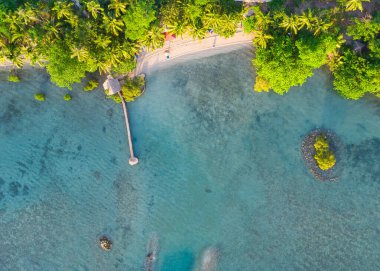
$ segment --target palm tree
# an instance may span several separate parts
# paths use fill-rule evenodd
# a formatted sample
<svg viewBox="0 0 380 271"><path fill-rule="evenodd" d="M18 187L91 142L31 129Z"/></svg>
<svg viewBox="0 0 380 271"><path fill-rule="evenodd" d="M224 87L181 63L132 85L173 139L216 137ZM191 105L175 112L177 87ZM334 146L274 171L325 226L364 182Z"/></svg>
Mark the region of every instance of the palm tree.
<svg viewBox="0 0 380 271"><path fill-rule="evenodd" d="M300 30L304 27L305 27L309 30L311 30L313 22L314 23L316 19L316 18L313 14L311 10L309 8L306 14L304 11L300 17L299 15L297 19L298 21L298 30Z"/></svg>
<svg viewBox="0 0 380 271"><path fill-rule="evenodd" d="M121 1L123 0L111 0L111 4L108 5L108 8L115 11L115 17L119 17L122 14L126 12L126 4Z"/></svg>
<svg viewBox="0 0 380 271"><path fill-rule="evenodd" d="M72 46L70 49L72 53L71 56L71 58L78 58L76 59L80 62L84 62L89 59L89 54L87 49L83 47L79 48Z"/></svg>
<svg viewBox="0 0 380 271"><path fill-rule="evenodd" d="M190 2L183 7L183 9L185 13L185 20L190 23L196 23L200 18L202 14L202 10L200 7L200 6L193 4Z"/></svg>
<svg viewBox="0 0 380 271"><path fill-rule="evenodd" d="M220 25L216 30L220 35L226 38L233 36L236 32L236 20L233 16L225 14L222 17L221 15L221 20Z"/></svg>
<svg viewBox="0 0 380 271"><path fill-rule="evenodd" d="M96 40L95 38L94 42L96 45L96 47L99 47L104 49L108 47L108 45L112 42L110 38L108 36L98 35L97 34Z"/></svg>
<svg viewBox="0 0 380 271"><path fill-rule="evenodd" d="M3 20L8 26L10 31L17 31L22 28L22 24L19 19L19 17L15 15L11 15L7 14Z"/></svg>
<svg viewBox="0 0 380 271"><path fill-rule="evenodd" d="M141 43L148 47L150 49L155 49L161 47L164 43L164 35L161 33L163 32L161 28L157 26L153 26L148 32L146 36L141 40Z"/></svg>
<svg viewBox="0 0 380 271"><path fill-rule="evenodd" d="M105 27L105 29L113 34L113 35L118 36L119 33L117 33L122 31L123 24L124 26L123 22L118 20L114 18L110 19L109 17L105 16L104 15L103 19Z"/></svg>
<svg viewBox="0 0 380 271"><path fill-rule="evenodd" d="M199 39L199 40L204 38L206 35L206 29L202 27L198 27L194 25L193 24L190 28L190 35L195 39Z"/></svg>
<svg viewBox="0 0 380 271"><path fill-rule="evenodd" d="M348 0L346 3L346 11L354 11L360 9L358 10L363 11L363 8L362 3L365 2L370 2L370 0Z"/></svg>
<svg viewBox="0 0 380 271"><path fill-rule="evenodd" d="M207 12L204 17L204 22L206 27L212 29L216 29L222 25L222 19L220 15L218 14L216 14L211 11L209 12Z"/></svg>
<svg viewBox="0 0 380 271"><path fill-rule="evenodd" d="M317 17L312 26L313 31L315 36L320 34L322 32L326 32L333 24L332 22L328 23L325 23L322 19L318 18Z"/></svg>
<svg viewBox="0 0 380 271"><path fill-rule="evenodd" d="M264 30L268 29L269 26L274 22L271 18L270 14L269 13L266 15L263 13L262 13L259 9L254 11L260 11L256 13L255 12L256 16L255 17L256 21L255 25L258 30Z"/></svg>
<svg viewBox="0 0 380 271"><path fill-rule="evenodd" d="M44 23L43 28L46 32L45 36L47 39L47 41L51 42L55 40L55 39L59 39L59 32L60 34L59 28L61 25L61 23L54 24L53 22L49 22L45 24Z"/></svg>
<svg viewBox="0 0 380 271"><path fill-rule="evenodd" d="M253 41L255 45L262 48L266 48L268 40L273 39L273 36L266 34L262 31L259 30L254 32L254 39Z"/></svg>
<svg viewBox="0 0 380 271"><path fill-rule="evenodd" d="M61 1L59 1L54 3L54 8L53 6L52 11L54 11L58 20L64 17L68 19L72 14L72 9L73 3L65 3Z"/></svg>
<svg viewBox="0 0 380 271"><path fill-rule="evenodd" d="M172 24L167 25L167 29L169 34L176 34L174 35L182 37L183 33L184 35L187 29L186 25L182 22L178 21L176 21Z"/></svg>
<svg viewBox="0 0 380 271"><path fill-rule="evenodd" d="M77 27L79 23L79 19L77 15L73 14L69 15L65 21L71 25L73 27Z"/></svg>
<svg viewBox="0 0 380 271"><path fill-rule="evenodd" d="M35 11L30 5L31 4L25 4L25 8L21 8L17 9L16 13L20 22L26 26L30 25L32 23L39 21L39 20Z"/></svg>
<svg viewBox="0 0 380 271"><path fill-rule="evenodd" d="M282 27L286 29L286 31L292 30L291 31L295 34L297 34L298 30L298 25L299 23L297 19L297 16L293 14L293 15L290 16L284 15L283 20L280 25Z"/></svg>
<svg viewBox="0 0 380 271"><path fill-rule="evenodd" d="M101 8L100 4L94 1L90 1L86 3L87 10L92 16L92 17L96 19L98 14L99 13L103 12L103 10L105 9Z"/></svg>
<svg viewBox="0 0 380 271"><path fill-rule="evenodd" d="M8 60L12 62L15 67L21 68L23 64L23 61L21 57L21 49L23 38L23 33L12 33L8 31L1 31L0 36L0 61L4 61Z"/></svg>

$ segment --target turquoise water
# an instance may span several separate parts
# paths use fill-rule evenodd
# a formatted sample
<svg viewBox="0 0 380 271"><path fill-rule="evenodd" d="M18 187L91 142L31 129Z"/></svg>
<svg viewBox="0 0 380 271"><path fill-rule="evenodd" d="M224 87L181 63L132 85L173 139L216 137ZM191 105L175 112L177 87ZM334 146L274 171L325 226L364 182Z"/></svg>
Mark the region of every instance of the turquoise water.
<svg viewBox="0 0 380 271"><path fill-rule="evenodd" d="M86 94L76 86L72 92L73 100L68 103L63 100L64 91L50 84L48 76L41 70L22 70L23 83L15 84L6 82L6 73L0 73L0 228L0 270L142 270L148 242L152 234L159 237L159 254L156 271L194 271L199 269L202 253L208 247L216 247L219 252L218 271L263 270L380 270L380 264L380 102L374 98L352 101L343 100L333 93L331 81L324 72L318 71L303 87L295 88L285 96L252 92L250 57L248 51L236 51L231 53L192 61L156 71L147 77L147 90L143 97L129 106L135 151L141 162L135 167L128 166L128 150L121 106L105 99L101 90ZM332 183L316 182L304 166L300 151L300 145L304 136L314 128L331 129L341 137L345 150L339 163L343 170L339 181ZM103 233L110 236L114 244L111 252L102 252L96 241ZM33 100L33 93L45 91L48 98L44 104Z"/></svg>

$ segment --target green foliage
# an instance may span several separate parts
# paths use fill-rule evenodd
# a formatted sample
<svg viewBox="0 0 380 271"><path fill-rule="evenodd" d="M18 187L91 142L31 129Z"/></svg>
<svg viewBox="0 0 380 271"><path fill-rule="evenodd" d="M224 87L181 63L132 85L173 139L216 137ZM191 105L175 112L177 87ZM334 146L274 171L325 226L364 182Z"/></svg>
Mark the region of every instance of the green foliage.
<svg viewBox="0 0 380 271"><path fill-rule="evenodd" d="M380 15L372 18L368 16L363 19L354 19L354 24L348 26L347 33L355 39L362 39L369 50L364 49L360 52L360 56L352 52L352 48L347 47L341 48L345 41L342 34L339 34L341 26L336 25L336 20L348 20L345 16L339 13L339 9L324 10L320 11L308 10L299 15L295 13L288 15L283 10L265 13L258 7L254 7L255 15L246 19L244 23L246 33L251 31L254 35L253 43L256 47L256 57L253 61L257 75L254 90L259 91L266 91L270 89L279 94L284 94L293 86L301 85L313 74L313 70L322 66L328 64L334 76L334 86L336 91L344 97L351 99L358 99L368 93L372 93L380 97Z"/></svg>
<svg viewBox="0 0 380 271"><path fill-rule="evenodd" d="M370 41L369 40L368 47L370 51L370 56L374 58L380 59L380 40L379 38L375 38Z"/></svg>
<svg viewBox="0 0 380 271"><path fill-rule="evenodd" d="M285 4L286 1L284 0L273 0L268 3L271 10L279 10L284 8Z"/></svg>
<svg viewBox="0 0 380 271"><path fill-rule="evenodd" d="M255 80L254 90L258 92L267 92L269 91L271 87L268 81L259 76L256 76L256 82Z"/></svg>
<svg viewBox="0 0 380 271"><path fill-rule="evenodd" d="M130 72L136 67L136 63L133 58L130 58L126 60L120 63L119 63L113 67L113 72L116 74L125 74Z"/></svg>
<svg viewBox="0 0 380 271"><path fill-rule="evenodd" d="M43 102L44 100L45 102L45 95L42 93L38 93L34 95L35 100Z"/></svg>
<svg viewBox="0 0 380 271"><path fill-rule="evenodd" d="M319 135L316 139L314 146L316 153L314 157L318 165L321 170L326 170L330 169L335 165L336 161L335 157L333 153L330 149L330 148L326 135Z"/></svg>
<svg viewBox="0 0 380 271"><path fill-rule="evenodd" d="M333 72L334 78L334 87L337 92L344 97L350 99L358 99L362 97L367 93L380 94L380 65L379 60L371 61L358 55L347 49L344 52L342 59L342 64L337 67Z"/></svg>
<svg viewBox="0 0 380 271"><path fill-rule="evenodd" d="M308 77L312 76L313 70L320 67L327 62L327 54L335 49L337 45L337 37L326 34L314 37L310 32L302 32L294 38L290 36L281 34L277 32L273 39L269 40L268 48L263 46L256 49L256 58L253 62L257 69L257 74L261 79L269 83L270 88L279 94L284 94L293 86L302 85Z"/></svg>
<svg viewBox="0 0 380 271"><path fill-rule="evenodd" d="M355 19L353 25L348 26L347 30L347 34L351 36L356 40L362 40L367 43L366 45L370 51L369 55L373 58L380 59L380 40L379 36L380 32L380 15L378 14L373 18Z"/></svg>
<svg viewBox="0 0 380 271"><path fill-rule="evenodd" d="M90 80L86 85L84 88L84 91L91 91L98 87L98 81L94 80Z"/></svg>
<svg viewBox="0 0 380 271"><path fill-rule="evenodd" d="M255 27L255 17L253 16L249 16L249 17L245 19L242 23L243 27L245 33L250 33L254 32L256 28Z"/></svg>
<svg viewBox="0 0 380 271"><path fill-rule="evenodd" d="M4 0L0 6L0 61L10 61L17 67L21 67L25 61L42 65L46 67L52 81L61 87L71 88L73 83L80 82L87 72L93 72L98 70L102 73L117 74L130 72L135 66L135 56L144 47L155 49L163 46L165 37L163 33L165 29L160 26L167 26L168 30L180 36L187 33L196 38L202 38L206 36L207 30L211 28L217 33L225 37L231 37L236 31L236 24L239 20L241 8L232 0L215 1L211 0L198 0L194 1L180 0L169 0L155 3L153 0L141 1L110 0L106 1L90 0L80 1L81 10L72 1L64 0L48 0L44 1L32 0Z"/></svg>
<svg viewBox="0 0 380 271"><path fill-rule="evenodd" d="M20 82L20 80L19 76L18 76L15 74L11 72L8 77L8 81L11 82Z"/></svg>
<svg viewBox="0 0 380 271"><path fill-rule="evenodd" d="M65 94L64 96L64 100L67 101L68 101L72 100L72 96L69 94Z"/></svg>
<svg viewBox="0 0 380 271"><path fill-rule="evenodd" d="M148 0L149 1L138 1L128 9L123 17L125 28L125 38L133 41L140 40L145 36L146 36L149 30L151 23L155 21L156 19L154 7L152 1Z"/></svg>
<svg viewBox="0 0 380 271"><path fill-rule="evenodd" d="M107 92L105 92L107 98L110 99L114 100L116 103L121 103L121 99L119 95L120 94L108 95Z"/></svg>
<svg viewBox="0 0 380 271"><path fill-rule="evenodd" d="M354 20L354 24L347 27L347 35L352 36L355 40L359 40L363 38L364 41L369 41L373 39L379 34L380 30L380 16L379 16L373 20L369 19L362 19L362 20L355 18Z"/></svg>
<svg viewBox="0 0 380 271"><path fill-rule="evenodd" d="M161 7L160 11L164 25L168 26L169 33L181 36L185 33L187 33L195 39L201 39L205 37L208 29L212 29L216 33L224 37L231 37L236 31L236 26L241 18L241 8L237 8L233 1L217 1L199 0L194 2L183 0L169 0Z"/></svg>
<svg viewBox="0 0 380 271"><path fill-rule="evenodd" d="M353 11L358 10L363 11L363 2L370 2L370 0L340 0L345 4L346 10L347 11Z"/></svg>
<svg viewBox="0 0 380 271"><path fill-rule="evenodd" d="M122 95L125 100L125 101L129 102L133 101L142 94L142 92L145 86L144 78L142 77L137 77L132 80L128 78L129 79L126 79L122 87Z"/></svg>
<svg viewBox="0 0 380 271"><path fill-rule="evenodd" d="M64 43L57 44L53 45L47 53L49 58L49 61L46 67L51 77L51 81L61 87L66 87L72 89L71 85L74 83L79 83L85 75L86 71L94 72L96 67L92 66L86 62L80 62L77 58L71 57L71 51Z"/></svg>

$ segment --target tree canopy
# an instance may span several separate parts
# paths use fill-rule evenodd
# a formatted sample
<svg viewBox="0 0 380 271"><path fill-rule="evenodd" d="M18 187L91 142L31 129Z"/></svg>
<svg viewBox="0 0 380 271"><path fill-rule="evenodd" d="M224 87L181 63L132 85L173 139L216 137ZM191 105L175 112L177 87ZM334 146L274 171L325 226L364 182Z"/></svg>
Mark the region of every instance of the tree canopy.
<svg viewBox="0 0 380 271"><path fill-rule="evenodd" d="M10 61L17 67L22 67L25 61L36 63L46 66L53 82L62 87L70 88L73 83L78 82L88 73L98 70L102 73L127 73L135 68L135 57L143 48L154 49L162 46L164 41L164 30L179 35L187 34L197 38L203 38L210 28L224 37L232 36L236 31L236 24L241 14L239 8L235 5L233 0L224 1L209 1L171 0L160 3L160 7L152 0L143 1L133 0L112 0L108 1L88 0L76 1L79 5L70 0L30 1L23 0L11 1L6 0L0 7L0 59L4 61Z"/></svg>
<svg viewBox="0 0 380 271"><path fill-rule="evenodd" d="M327 64L334 75L334 89L345 98L356 99L363 97L367 93L380 94L380 17L375 12L373 16L368 14L359 18L351 15L350 10L363 10L363 1L342 1L342 5L326 9L309 9L301 11L297 11L290 9L285 10L276 4L274 9L263 11L259 5L253 8L254 15L245 19L244 23L245 31L253 33L254 37L253 43L256 47L256 55L252 62L256 68L256 81L254 89L258 91L267 91L271 89L278 94L285 94L291 87L301 85L313 74L313 70Z"/></svg>

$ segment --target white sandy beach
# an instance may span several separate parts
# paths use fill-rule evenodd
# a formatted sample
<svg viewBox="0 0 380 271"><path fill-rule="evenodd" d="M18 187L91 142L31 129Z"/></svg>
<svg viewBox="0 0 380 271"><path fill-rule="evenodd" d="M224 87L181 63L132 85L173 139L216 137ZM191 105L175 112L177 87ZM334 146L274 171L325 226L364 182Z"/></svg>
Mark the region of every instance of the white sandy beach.
<svg viewBox="0 0 380 271"><path fill-rule="evenodd" d="M232 51L243 48L251 48L253 36L249 34L246 34L239 30L233 37L227 39L216 35L211 35L201 40L194 40L190 38L177 39L173 41L166 41L164 47L151 52L147 52L138 59L136 69L133 75L138 75L142 73L148 74L159 68L167 67L175 63L186 60L205 57L213 55ZM166 57L169 53L169 58Z"/></svg>

